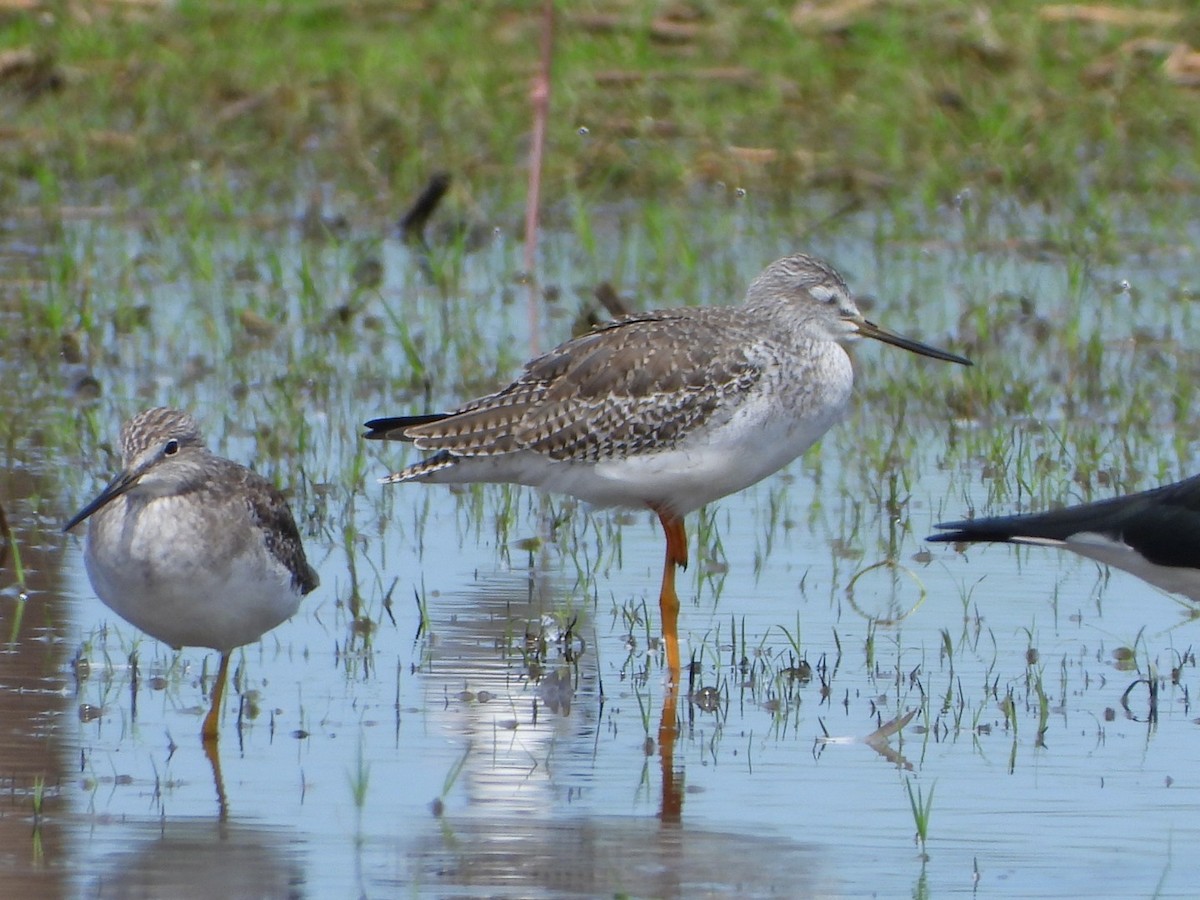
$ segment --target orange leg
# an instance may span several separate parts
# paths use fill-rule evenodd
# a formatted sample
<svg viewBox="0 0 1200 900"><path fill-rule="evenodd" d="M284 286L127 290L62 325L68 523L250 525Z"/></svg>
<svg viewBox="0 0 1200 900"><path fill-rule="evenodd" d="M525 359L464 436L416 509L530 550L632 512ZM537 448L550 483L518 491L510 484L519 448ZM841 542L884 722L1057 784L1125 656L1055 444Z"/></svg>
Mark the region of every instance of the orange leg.
<svg viewBox="0 0 1200 900"><path fill-rule="evenodd" d="M210 710L204 720L201 734L204 744L215 743L218 738L219 714L225 686L231 654L226 653L222 655L212 695L212 702Z"/></svg>
<svg viewBox="0 0 1200 900"><path fill-rule="evenodd" d="M687 538L683 518L673 514L657 510L666 538L666 551L660 597L660 612L669 673L672 683L679 684L680 659L677 622L680 603L675 588L675 567L686 568L688 560Z"/></svg>

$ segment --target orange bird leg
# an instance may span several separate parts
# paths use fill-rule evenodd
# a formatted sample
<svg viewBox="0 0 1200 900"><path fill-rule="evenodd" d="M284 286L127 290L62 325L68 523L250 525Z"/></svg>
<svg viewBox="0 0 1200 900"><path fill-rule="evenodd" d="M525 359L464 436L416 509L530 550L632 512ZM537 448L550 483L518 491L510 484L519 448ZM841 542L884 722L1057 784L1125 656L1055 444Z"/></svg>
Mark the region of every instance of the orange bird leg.
<svg viewBox="0 0 1200 900"><path fill-rule="evenodd" d="M224 691L231 654L227 653L222 655L212 694L212 702L210 710L204 720L201 734L203 743L215 743L218 738L219 714Z"/></svg>
<svg viewBox="0 0 1200 900"><path fill-rule="evenodd" d="M688 559L687 537L682 517L656 509L666 537L666 551L660 597L660 609L664 642L666 650L668 667L672 681L677 683L680 669L680 659L677 622L680 603L675 588L675 567L686 568Z"/></svg>

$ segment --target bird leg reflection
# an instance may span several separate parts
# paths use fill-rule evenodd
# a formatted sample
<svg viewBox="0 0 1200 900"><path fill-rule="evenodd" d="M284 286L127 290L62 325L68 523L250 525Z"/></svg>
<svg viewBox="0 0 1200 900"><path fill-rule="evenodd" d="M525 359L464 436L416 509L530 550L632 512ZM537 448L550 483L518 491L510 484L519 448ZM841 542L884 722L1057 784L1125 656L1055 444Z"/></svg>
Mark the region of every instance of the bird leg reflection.
<svg viewBox="0 0 1200 900"><path fill-rule="evenodd" d="M684 778L682 769L677 771L674 765L674 745L677 734L677 723L676 718L678 687L674 680L667 685L660 719L658 735L662 796L660 814L660 820L665 823L678 823L681 819L683 799Z"/></svg>
<svg viewBox="0 0 1200 900"><path fill-rule="evenodd" d="M218 803L219 821L224 822L228 817L228 811L227 798L223 781L219 751L219 746L216 740L209 741L205 740L202 745L205 755L209 762L212 769L214 782Z"/></svg>

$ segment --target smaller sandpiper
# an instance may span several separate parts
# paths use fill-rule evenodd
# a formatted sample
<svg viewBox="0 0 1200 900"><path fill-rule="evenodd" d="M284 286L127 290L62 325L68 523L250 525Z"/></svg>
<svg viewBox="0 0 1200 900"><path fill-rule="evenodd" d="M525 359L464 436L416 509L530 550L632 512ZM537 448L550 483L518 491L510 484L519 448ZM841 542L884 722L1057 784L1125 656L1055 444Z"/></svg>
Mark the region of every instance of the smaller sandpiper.
<svg viewBox="0 0 1200 900"><path fill-rule="evenodd" d="M282 493L261 475L207 450L194 417L171 408L155 408L134 415L121 428L122 470L96 497L65 524L66 532L90 517L84 557L90 581L102 601L125 620L171 647L198 646L222 653L209 711L203 722L202 737L206 744L217 741L219 713L232 651L257 639L295 614L303 597L318 586L318 576L306 559L297 525Z"/></svg>

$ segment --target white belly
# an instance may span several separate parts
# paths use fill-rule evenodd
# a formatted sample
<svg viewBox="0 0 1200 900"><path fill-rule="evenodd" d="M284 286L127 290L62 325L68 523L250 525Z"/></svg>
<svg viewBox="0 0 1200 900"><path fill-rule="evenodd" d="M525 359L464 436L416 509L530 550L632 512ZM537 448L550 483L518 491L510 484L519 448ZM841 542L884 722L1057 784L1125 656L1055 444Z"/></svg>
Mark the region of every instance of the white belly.
<svg viewBox="0 0 1200 900"><path fill-rule="evenodd" d="M144 502L121 497L94 515L89 528L85 554L86 568L96 593L107 606L131 624L173 647L202 646L225 652L258 639L262 634L289 618L298 607L302 596L293 586L291 572L268 552L260 532L248 521L231 520L214 529L212 516L198 515L186 499L159 498ZM139 510L136 515L125 516L131 504Z"/></svg>
<svg viewBox="0 0 1200 900"><path fill-rule="evenodd" d="M1200 568L1162 566L1151 562L1127 544L1114 540L1106 535L1089 532L1080 532L1069 537L1065 542L1025 538L1015 539L1019 543L1061 547L1098 562L1124 570L1163 590L1187 596L1194 601L1200 602Z"/></svg>
<svg viewBox="0 0 1200 900"><path fill-rule="evenodd" d="M832 344L816 366L822 375L799 386L782 370L741 403L725 420L698 428L671 448L594 461L560 461L529 451L455 459L454 464L420 479L429 483L513 482L571 495L598 506L651 507L684 515L718 498L740 491L774 473L802 454L841 418L848 403L852 385L852 372L848 358L838 345Z"/></svg>

